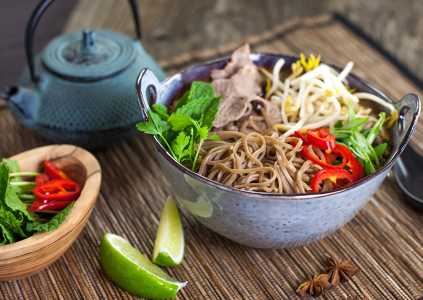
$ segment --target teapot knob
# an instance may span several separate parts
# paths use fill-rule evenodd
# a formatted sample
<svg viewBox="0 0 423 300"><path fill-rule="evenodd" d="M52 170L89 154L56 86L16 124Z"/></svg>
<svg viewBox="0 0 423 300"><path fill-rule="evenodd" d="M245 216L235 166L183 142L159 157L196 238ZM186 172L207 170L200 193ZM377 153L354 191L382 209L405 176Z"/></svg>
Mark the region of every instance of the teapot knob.
<svg viewBox="0 0 423 300"><path fill-rule="evenodd" d="M88 28L88 29L83 30L83 40L82 44L83 46L83 50L88 51L92 50L96 48L96 34L95 30L91 29Z"/></svg>

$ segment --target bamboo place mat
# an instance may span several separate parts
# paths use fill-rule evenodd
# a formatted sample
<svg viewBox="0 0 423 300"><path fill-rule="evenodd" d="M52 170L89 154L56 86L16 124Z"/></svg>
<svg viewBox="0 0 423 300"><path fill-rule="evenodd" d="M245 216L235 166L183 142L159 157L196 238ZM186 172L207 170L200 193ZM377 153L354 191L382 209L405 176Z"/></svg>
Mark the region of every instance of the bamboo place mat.
<svg viewBox="0 0 423 300"><path fill-rule="evenodd" d="M295 292L299 285L314 274L319 274L326 267L324 254L352 260L350 261L362 271L348 282L336 286L320 298L327 299L365 299L420 299L423 295L423 217L405 203L401 192L391 175L384 182L381 187L354 219L334 233L320 241L306 246L291 249L263 250L242 246L216 234L202 226L182 207L181 212L185 230L186 246L184 261L179 267L165 268L167 273L181 281L189 281L188 285L178 293L177 299L301 299ZM162 208L166 197L171 191L155 157L151 155L154 151L147 137L140 134L131 140L118 146L94 153L101 165L103 172L103 180L97 203L87 224L77 240L63 256L46 270L23 280L0 283L0 299L133 299L137 298L121 290L106 277L99 263L99 242L104 232L111 232L123 236L145 255L151 257L154 240ZM422 95L422 91L417 87L383 56L336 18L329 14L318 18L294 21L244 41L207 51L186 54L160 62L169 75L193 64L228 54L244 42L249 42L253 50L290 54L307 53L320 53L325 61L342 66L352 59L355 63L354 73L365 79L393 99L398 100L407 93L412 92ZM8 157L23 151L48 144L43 138L17 124L7 109L0 109L0 157ZM421 121L413 137L414 144L423 150L423 129Z"/></svg>

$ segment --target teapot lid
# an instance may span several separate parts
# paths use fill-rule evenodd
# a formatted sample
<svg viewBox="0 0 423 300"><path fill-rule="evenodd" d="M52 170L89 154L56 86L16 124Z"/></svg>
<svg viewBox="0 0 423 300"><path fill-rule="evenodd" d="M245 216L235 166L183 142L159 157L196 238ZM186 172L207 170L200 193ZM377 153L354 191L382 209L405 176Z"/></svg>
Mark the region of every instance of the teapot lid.
<svg viewBox="0 0 423 300"><path fill-rule="evenodd" d="M109 30L101 29L97 30L89 29L85 29L60 36L54 39L46 48L42 54L42 60L45 67L57 75L68 80L87 82L99 80L110 77L123 71L133 63L136 57L136 51L134 45L134 41L129 37L123 34Z"/></svg>

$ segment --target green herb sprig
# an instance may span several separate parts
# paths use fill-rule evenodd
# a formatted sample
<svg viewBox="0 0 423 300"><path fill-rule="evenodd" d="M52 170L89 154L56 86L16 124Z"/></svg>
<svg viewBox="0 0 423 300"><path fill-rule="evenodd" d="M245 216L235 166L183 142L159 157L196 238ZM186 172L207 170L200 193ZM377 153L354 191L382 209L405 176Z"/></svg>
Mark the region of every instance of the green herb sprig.
<svg viewBox="0 0 423 300"><path fill-rule="evenodd" d="M3 158L3 164L0 164L0 245L10 244L31 236L41 231L51 231L58 228L65 219L71 209L73 202L60 212L59 212L51 218L41 218L35 213L28 212L27 207L36 200L32 192L35 182L25 182L18 176L35 176L39 173L25 172L20 172L20 167L17 161L13 161Z"/></svg>
<svg viewBox="0 0 423 300"><path fill-rule="evenodd" d="M210 136L209 135L212 124L216 117L221 100L221 97L214 97L214 89L211 84L199 81L194 81L191 86L191 89L182 96L177 102L173 113L169 115L167 107L160 104L153 104L154 112L148 109L148 114L151 122L142 122L137 124L138 130L148 134L158 135L161 143L177 161L184 165L188 163L192 163L192 170L195 170L196 164L201 147L204 141L208 139L215 140L219 140L218 136L214 134Z"/></svg>
<svg viewBox="0 0 423 300"><path fill-rule="evenodd" d="M373 143L382 126L385 121L386 115L384 112L379 113L379 118L378 120L371 129L359 130L359 127L368 121L369 117L360 118L356 118L354 110L351 104L349 102L349 111L347 124L343 125L341 121L336 122L334 130L329 131L336 136L335 137L338 144L341 144L349 148L354 155L360 162L363 165L366 175L374 174L380 167L380 162L387 147L387 143L383 143L375 147L372 146Z"/></svg>

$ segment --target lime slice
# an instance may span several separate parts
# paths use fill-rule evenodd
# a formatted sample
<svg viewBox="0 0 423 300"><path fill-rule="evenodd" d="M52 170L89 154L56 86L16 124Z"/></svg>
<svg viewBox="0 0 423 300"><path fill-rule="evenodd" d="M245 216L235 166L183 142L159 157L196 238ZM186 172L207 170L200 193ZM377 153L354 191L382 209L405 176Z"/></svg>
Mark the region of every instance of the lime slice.
<svg viewBox="0 0 423 300"><path fill-rule="evenodd" d="M184 234L181 219L179 215L178 209L171 197L168 197L163 210L160 220L156 238L152 261L157 264L169 267L178 265L183 261L185 243L184 240Z"/></svg>
<svg viewBox="0 0 423 300"><path fill-rule="evenodd" d="M121 237L110 233L105 233L100 244L100 261L107 276L120 287L130 293L144 298L155 299L159 299L174 298L180 288L184 287L187 282L182 283L177 281L168 275L161 269L155 265L146 257L137 250L127 241Z"/></svg>

